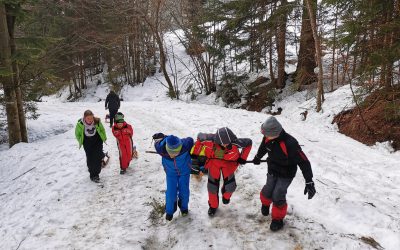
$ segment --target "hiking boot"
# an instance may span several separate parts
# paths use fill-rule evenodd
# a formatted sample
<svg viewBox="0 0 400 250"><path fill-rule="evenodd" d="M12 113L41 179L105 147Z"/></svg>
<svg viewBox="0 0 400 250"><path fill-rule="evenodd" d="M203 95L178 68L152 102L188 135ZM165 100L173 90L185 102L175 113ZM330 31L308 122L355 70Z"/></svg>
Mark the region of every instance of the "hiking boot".
<svg viewBox="0 0 400 250"><path fill-rule="evenodd" d="M225 199L223 196L222 199L223 204L229 204L230 203L230 199Z"/></svg>
<svg viewBox="0 0 400 250"><path fill-rule="evenodd" d="M208 215L212 217L213 216L215 215L217 208L214 208L210 207L208 211Z"/></svg>
<svg viewBox="0 0 400 250"><path fill-rule="evenodd" d="M166 214L166 220L171 221L173 217L174 216L170 214Z"/></svg>
<svg viewBox="0 0 400 250"><path fill-rule="evenodd" d="M182 217L183 217L187 216L189 212L188 210L183 210L181 211Z"/></svg>
<svg viewBox="0 0 400 250"><path fill-rule="evenodd" d="M90 178L91 180L92 181L96 183L99 183L100 181L100 180L99 176L95 176Z"/></svg>
<svg viewBox="0 0 400 250"><path fill-rule="evenodd" d="M271 231L277 231L283 228L284 222L283 224L283 220L272 220L271 225L270 223L270 227Z"/></svg>
<svg viewBox="0 0 400 250"><path fill-rule="evenodd" d="M262 205L261 210L262 215L264 216L268 216L269 214L269 212L270 206Z"/></svg>

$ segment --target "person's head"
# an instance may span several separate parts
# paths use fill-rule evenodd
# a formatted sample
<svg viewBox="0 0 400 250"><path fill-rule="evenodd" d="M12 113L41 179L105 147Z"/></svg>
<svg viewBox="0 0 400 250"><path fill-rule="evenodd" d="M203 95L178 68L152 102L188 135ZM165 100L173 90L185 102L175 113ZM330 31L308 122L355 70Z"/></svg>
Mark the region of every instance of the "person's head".
<svg viewBox="0 0 400 250"><path fill-rule="evenodd" d="M274 116L270 116L261 126L261 132L267 139L271 140L276 138L279 137L279 136L283 129L282 126Z"/></svg>
<svg viewBox="0 0 400 250"><path fill-rule="evenodd" d="M125 120L124 122L124 115L120 112L118 112L115 116L115 123L118 128L122 128L124 124Z"/></svg>
<svg viewBox="0 0 400 250"><path fill-rule="evenodd" d="M226 127L224 127L217 130L214 140L215 143L220 145L224 147L227 147L232 144L231 143L237 139L236 135L228 128Z"/></svg>
<svg viewBox="0 0 400 250"><path fill-rule="evenodd" d="M84 113L83 120L84 118L84 121L88 124L92 124L94 121L94 115L92 111L90 110L86 110Z"/></svg>
<svg viewBox="0 0 400 250"><path fill-rule="evenodd" d="M182 143L181 139L173 135L171 135L166 138L166 150L168 154L171 158L174 158L179 155L180 152L182 148Z"/></svg>

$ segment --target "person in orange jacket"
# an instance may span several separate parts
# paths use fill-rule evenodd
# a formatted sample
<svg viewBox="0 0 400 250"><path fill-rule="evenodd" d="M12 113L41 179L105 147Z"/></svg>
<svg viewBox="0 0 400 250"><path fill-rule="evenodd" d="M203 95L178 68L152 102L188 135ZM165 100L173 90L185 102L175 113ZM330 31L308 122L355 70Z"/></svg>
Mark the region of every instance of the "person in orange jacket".
<svg viewBox="0 0 400 250"><path fill-rule="evenodd" d="M132 135L133 137L133 130L132 126L124 121L124 115L119 111L115 116L115 123L112 127L113 134L116 138L119 151L120 169L120 174L125 174L126 170L129 166L131 159L137 157L136 148L133 144Z"/></svg>
<svg viewBox="0 0 400 250"><path fill-rule="evenodd" d="M221 189L223 203L228 204L232 195L236 188L236 183L234 174L239 164L245 164L251 149L252 143L251 139L245 138L237 138L235 134L227 127L224 127L217 130L216 134L209 134L199 133L198 137L193 150L192 151L192 157L198 155L203 151L207 159L205 166L208 171L208 185L207 185L209 196L209 208L208 212L209 216L214 216L219 205L219 185L221 173L222 171L223 185Z"/></svg>

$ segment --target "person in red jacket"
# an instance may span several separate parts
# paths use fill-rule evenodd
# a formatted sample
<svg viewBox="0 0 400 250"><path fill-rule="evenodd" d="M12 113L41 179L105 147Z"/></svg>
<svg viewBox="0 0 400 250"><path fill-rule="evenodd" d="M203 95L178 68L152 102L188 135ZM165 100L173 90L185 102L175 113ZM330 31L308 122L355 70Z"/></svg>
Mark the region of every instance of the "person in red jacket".
<svg viewBox="0 0 400 250"><path fill-rule="evenodd" d="M228 204L232 195L236 188L236 183L234 174L239 164L245 164L251 149L252 143L251 139L243 138L237 138L235 134L227 127L224 127L217 130L216 134L209 134L199 133L196 143L192 152L192 156L200 155L203 151L207 159L205 166L208 171L208 185L207 185L209 196L209 208L208 212L209 216L214 216L219 205L219 185L221 172L222 172L223 184L221 190L223 203Z"/></svg>
<svg viewBox="0 0 400 250"><path fill-rule="evenodd" d="M124 121L124 115L119 111L115 116L115 123L112 128L113 135L116 137L119 151L120 169L120 174L125 174L126 170L129 166L131 159L137 157L136 149L133 143L132 138L133 134L133 130L132 126Z"/></svg>

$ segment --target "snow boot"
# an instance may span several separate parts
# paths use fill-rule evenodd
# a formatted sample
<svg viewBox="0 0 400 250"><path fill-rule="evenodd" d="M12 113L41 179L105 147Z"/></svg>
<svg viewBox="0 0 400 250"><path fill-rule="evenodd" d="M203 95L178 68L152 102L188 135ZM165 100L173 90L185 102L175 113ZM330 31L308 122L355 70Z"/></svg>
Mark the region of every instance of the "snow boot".
<svg viewBox="0 0 400 250"><path fill-rule="evenodd" d="M174 216L170 214L166 214L166 220L171 221L173 217Z"/></svg>
<svg viewBox="0 0 400 250"><path fill-rule="evenodd" d="M223 196L222 199L223 204L229 204L230 203L230 199L225 199Z"/></svg>
<svg viewBox="0 0 400 250"><path fill-rule="evenodd" d="M121 176L122 175L126 173L126 169L121 169L120 172Z"/></svg>
<svg viewBox="0 0 400 250"><path fill-rule="evenodd" d="M217 208L214 208L210 207L208 211L208 215L211 217L213 217L215 215Z"/></svg>
<svg viewBox="0 0 400 250"><path fill-rule="evenodd" d="M92 181L96 183L99 183L100 181L100 180L99 176L95 176L90 178L91 180Z"/></svg>
<svg viewBox="0 0 400 250"><path fill-rule="evenodd" d="M283 228L284 222L283 224L283 220L272 220L271 224L270 225L270 230L275 232L276 231L277 231Z"/></svg>
<svg viewBox="0 0 400 250"><path fill-rule="evenodd" d="M269 212L270 206L262 205L261 210L262 215L264 216L268 216L269 214Z"/></svg>
<svg viewBox="0 0 400 250"><path fill-rule="evenodd" d="M189 211L187 210L181 210L182 217L184 217L188 215Z"/></svg>

